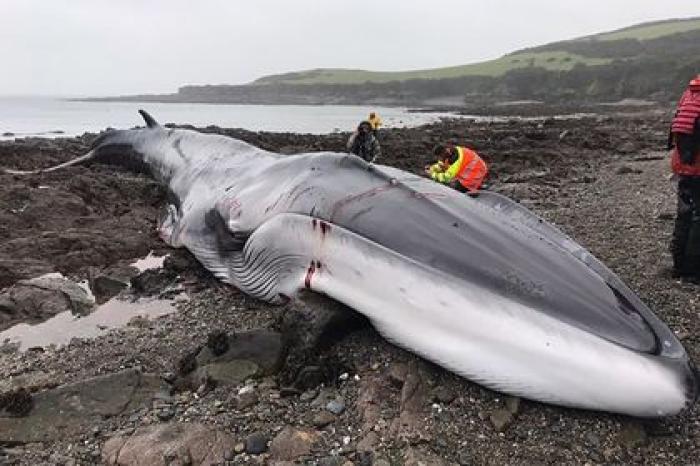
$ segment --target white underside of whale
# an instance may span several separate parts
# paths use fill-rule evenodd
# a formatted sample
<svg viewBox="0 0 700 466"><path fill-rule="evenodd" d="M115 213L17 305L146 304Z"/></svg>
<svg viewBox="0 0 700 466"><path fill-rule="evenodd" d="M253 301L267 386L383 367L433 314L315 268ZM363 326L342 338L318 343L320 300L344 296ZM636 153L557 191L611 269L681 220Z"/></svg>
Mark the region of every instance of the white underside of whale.
<svg viewBox="0 0 700 466"><path fill-rule="evenodd" d="M479 384L508 394L572 407L617 412L643 417L654 417L675 414L686 406L686 394L680 377L652 356L632 351L558 320L503 295L456 278L396 253L338 226L297 214L279 214L261 225L249 238L243 251L224 264L216 251L206 248L197 236L197 244L187 244L187 235L183 235L184 243L216 276L249 294L271 302L278 302L282 296L291 297L304 287L326 295L366 315L382 335L391 341Z"/></svg>

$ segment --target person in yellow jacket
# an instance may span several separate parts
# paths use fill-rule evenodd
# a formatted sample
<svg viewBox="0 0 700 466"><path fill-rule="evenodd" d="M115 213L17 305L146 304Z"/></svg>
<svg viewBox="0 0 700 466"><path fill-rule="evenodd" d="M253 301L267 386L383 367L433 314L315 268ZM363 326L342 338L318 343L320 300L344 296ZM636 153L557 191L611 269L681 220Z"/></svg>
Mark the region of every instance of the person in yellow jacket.
<svg viewBox="0 0 700 466"><path fill-rule="evenodd" d="M439 159L435 164L426 167L426 173L434 180L441 183L451 185L461 192L466 192L473 193L481 189L488 172L488 167L481 157L473 150L462 146L446 145L437 145L434 150L434 154Z"/></svg>
<svg viewBox="0 0 700 466"><path fill-rule="evenodd" d="M382 124L382 120L379 117L375 112L370 112L369 116L367 121L371 124L372 130L375 136L376 136L379 129Z"/></svg>

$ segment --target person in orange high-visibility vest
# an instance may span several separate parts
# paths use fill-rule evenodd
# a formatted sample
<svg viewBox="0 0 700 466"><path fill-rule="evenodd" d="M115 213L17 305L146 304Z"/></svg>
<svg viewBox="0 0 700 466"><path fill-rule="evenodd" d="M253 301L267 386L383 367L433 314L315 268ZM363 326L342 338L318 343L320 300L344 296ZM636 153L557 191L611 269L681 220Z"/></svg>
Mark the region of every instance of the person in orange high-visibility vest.
<svg viewBox="0 0 700 466"><path fill-rule="evenodd" d="M441 183L452 185L456 189L461 192L466 192L473 193L481 189L488 172L488 167L481 157L473 150L462 146L446 145L437 145L434 150L434 155L438 157L438 162L426 168L426 172L432 179Z"/></svg>

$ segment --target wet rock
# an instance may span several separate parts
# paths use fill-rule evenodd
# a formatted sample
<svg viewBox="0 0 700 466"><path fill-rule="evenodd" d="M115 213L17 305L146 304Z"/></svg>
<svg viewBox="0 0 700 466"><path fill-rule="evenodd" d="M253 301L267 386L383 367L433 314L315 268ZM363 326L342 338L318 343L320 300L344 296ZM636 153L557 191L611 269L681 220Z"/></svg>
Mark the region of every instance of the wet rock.
<svg viewBox="0 0 700 466"><path fill-rule="evenodd" d="M618 441L624 446L630 449L633 449L644 445L647 443L648 439L646 431L643 425L637 422L630 422L625 424L624 424L618 434Z"/></svg>
<svg viewBox="0 0 700 466"><path fill-rule="evenodd" d="M98 304L104 303L124 290L129 287L132 279L140 273L137 268L129 266L112 267L102 271L96 271L92 270L89 275L89 283L92 291Z"/></svg>
<svg viewBox="0 0 700 466"><path fill-rule="evenodd" d="M235 440L231 435L224 431L200 424L173 423L142 427L138 429L131 435L120 435L107 440L102 451L102 460L108 465L143 465L164 466L176 464L185 465L210 465L222 463Z"/></svg>
<svg viewBox="0 0 700 466"><path fill-rule="evenodd" d="M317 439L318 435L313 431L298 429L287 426L272 440L270 447L270 451L272 458L280 460L292 461L309 454L313 444Z"/></svg>
<svg viewBox="0 0 700 466"><path fill-rule="evenodd" d="M132 368L118 373L100 376L33 394L34 406L26 417L0 417L0 443L23 443L62 440L83 432L105 417L114 416L130 412L148 403L156 393L165 389L161 380L157 376L141 373Z"/></svg>
<svg viewBox="0 0 700 466"><path fill-rule="evenodd" d="M131 285L135 293L146 296L156 296L161 294L174 284L177 276L172 271L163 269L147 269L131 279Z"/></svg>
<svg viewBox="0 0 700 466"><path fill-rule="evenodd" d="M493 411L490 417L491 422L493 425L496 432L503 432L513 423L514 419L513 414L509 410L505 409L498 409Z"/></svg>
<svg viewBox="0 0 700 466"><path fill-rule="evenodd" d="M15 285L0 293L0 330L8 328L16 323L21 322L35 323L44 321L58 314L69 311L77 315L86 315L93 309L94 303L85 290L70 280L56 276L48 276L27 280L21 280Z"/></svg>
<svg viewBox="0 0 700 466"><path fill-rule="evenodd" d="M245 439L245 452L251 454L255 454L255 455L263 453L268 450L268 445L269 439L267 435L261 432L254 432Z"/></svg>

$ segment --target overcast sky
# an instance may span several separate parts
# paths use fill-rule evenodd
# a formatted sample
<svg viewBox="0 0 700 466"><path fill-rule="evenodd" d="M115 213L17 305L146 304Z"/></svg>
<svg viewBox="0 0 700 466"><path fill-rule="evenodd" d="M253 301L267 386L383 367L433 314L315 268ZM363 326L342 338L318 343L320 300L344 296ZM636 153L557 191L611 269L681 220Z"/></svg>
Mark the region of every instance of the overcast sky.
<svg viewBox="0 0 700 466"><path fill-rule="evenodd" d="M457 65L495 58L520 48L606 31L652 20L700 16L700 0L375 0L336 1L328 0L156 0L0 0L0 95L34 94L53 95L102 95L175 92L182 84L244 84L264 75L321 67L356 68L375 70L405 70Z"/></svg>

